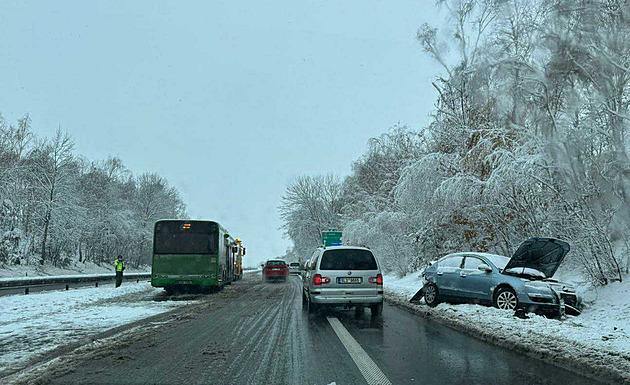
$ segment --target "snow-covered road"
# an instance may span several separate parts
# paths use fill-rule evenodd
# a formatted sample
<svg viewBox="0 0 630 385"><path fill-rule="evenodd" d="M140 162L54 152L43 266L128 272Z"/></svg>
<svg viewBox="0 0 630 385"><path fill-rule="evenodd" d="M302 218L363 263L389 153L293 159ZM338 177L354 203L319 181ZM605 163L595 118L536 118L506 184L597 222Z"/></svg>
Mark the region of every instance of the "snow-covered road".
<svg viewBox="0 0 630 385"><path fill-rule="evenodd" d="M22 367L30 357L49 351L60 345L67 344L97 333L140 319L164 312L176 307L191 303L191 301L164 301L163 291L153 288L146 282L139 283L126 283L117 289L112 285L104 285L98 288L81 288L68 291L43 292L31 295L15 295L0 298L0 376L7 372Z"/></svg>

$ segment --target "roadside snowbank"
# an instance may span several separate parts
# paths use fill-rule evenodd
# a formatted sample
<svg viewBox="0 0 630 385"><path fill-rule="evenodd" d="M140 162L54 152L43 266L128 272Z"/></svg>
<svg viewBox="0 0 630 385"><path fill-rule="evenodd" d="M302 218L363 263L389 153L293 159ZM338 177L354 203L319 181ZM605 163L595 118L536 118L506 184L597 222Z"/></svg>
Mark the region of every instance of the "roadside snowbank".
<svg viewBox="0 0 630 385"><path fill-rule="evenodd" d="M587 307L579 317L568 316L565 320L556 320L530 314L530 319L520 319L513 316L513 312L477 305L463 305L441 304L434 308L423 305L413 305L408 302L423 284L419 272L401 278L390 276L385 277L385 292L388 300L427 318L431 318L484 340L539 358L556 365L597 379L618 383L624 381L630 383L630 282L615 283L603 288L582 288Z"/></svg>
<svg viewBox="0 0 630 385"><path fill-rule="evenodd" d="M78 263L67 268L60 268L49 265L39 266L41 265L10 265L0 266L0 278L26 277L49 276L75 275L82 274L114 274L113 266L103 265L98 265L90 262ZM125 269L125 273L142 273L150 270L149 265L135 269L130 267Z"/></svg>
<svg viewBox="0 0 630 385"><path fill-rule="evenodd" d="M113 285L96 288L81 288L68 291L57 291L36 293L27 296L19 295L0 297L0 308L2 312L0 319L0 376L8 371L21 368L32 356L49 351L58 346L74 342L93 334L107 330L144 318L170 310L174 307L189 304L191 301L159 301L162 291L151 287L147 282L137 283L126 283L116 289Z"/></svg>

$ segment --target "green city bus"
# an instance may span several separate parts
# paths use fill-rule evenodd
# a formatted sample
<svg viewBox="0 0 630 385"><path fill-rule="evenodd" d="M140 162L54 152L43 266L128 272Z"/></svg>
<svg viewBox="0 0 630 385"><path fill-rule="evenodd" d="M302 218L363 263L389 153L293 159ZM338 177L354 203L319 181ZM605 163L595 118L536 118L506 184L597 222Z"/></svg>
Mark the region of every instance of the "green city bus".
<svg viewBox="0 0 630 385"><path fill-rule="evenodd" d="M236 249L234 241L226 229L216 222L201 220L161 220L156 222L154 228L151 280L151 285L155 287L163 287L166 291L171 292L182 289L197 289L201 290L220 289L225 285L229 285L234 279L234 261Z"/></svg>

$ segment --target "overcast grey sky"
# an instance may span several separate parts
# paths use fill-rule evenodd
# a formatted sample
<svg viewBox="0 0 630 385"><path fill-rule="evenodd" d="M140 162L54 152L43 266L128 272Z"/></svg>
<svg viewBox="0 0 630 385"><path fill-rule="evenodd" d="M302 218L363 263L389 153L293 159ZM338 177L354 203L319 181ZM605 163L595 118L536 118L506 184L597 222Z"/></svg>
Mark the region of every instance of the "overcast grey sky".
<svg viewBox="0 0 630 385"><path fill-rule="evenodd" d="M277 208L286 183L297 175L333 172L347 175L352 162L364 152L368 138L379 135L398 122L418 128L427 122L436 96L429 82L438 72L437 66L423 53L413 37L422 22L436 23L438 14L433 1L414 0L380 1L371 0L179 1L2 1L0 5L0 111L11 123L28 111L38 135L51 135L59 126L73 137L78 152L94 160L118 155L132 172L156 171L169 180L182 194L192 217L218 220L236 236L242 237L248 249L248 263L283 254L290 242L282 236Z"/></svg>

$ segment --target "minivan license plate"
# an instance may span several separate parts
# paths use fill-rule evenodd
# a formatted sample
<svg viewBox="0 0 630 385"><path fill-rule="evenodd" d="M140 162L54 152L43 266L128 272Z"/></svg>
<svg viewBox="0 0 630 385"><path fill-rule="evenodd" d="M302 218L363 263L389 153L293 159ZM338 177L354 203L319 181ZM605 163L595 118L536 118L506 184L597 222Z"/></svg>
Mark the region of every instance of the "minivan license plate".
<svg viewBox="0 0 630 385"><path fill-rule="evenodd" d="M360 277L339 277L336 281L340 284L358 284L362 283L362 278Z"/></svg>

